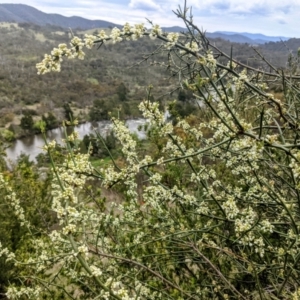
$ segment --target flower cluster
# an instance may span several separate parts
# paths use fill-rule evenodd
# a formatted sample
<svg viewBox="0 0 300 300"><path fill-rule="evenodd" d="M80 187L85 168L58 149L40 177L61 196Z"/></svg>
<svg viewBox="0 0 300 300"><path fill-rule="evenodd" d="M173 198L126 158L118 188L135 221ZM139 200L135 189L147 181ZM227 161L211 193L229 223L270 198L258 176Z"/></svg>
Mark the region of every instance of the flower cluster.
<svg viewBox="0 0 300 300"><path fill-rule="evenodd" d="M117 119L112 119L114 126L114 131L117 139L121 142L122 146L122 151L124 154L127 160L132 166L136 164L137 162L136 149L136 142L133 138L129 130L125 125L124 123Z"/></svg>
<svg viewBox="0 0 300 300"><path fill-rule="evenodd" d="M150 123L150 125L162 127L166 122L165 117L163 112L160 111L158 102L152 102L145 100L139 104L139 108L142 113L143 113L143 117L147 119Z"/></svg>
<svg viewBox="0 0 300 300"><path fill-rule="evenodd" d="M185 44L185 48L188 50L193 52L196 53L201 49L196 41L192 41L190 42ZM188 51L184 50L180 50L180 53L184 54Z"/></svg>
<svg viewBox="0 0 300 300"><path fill-rule="evenodd" d="M89 49L91 49L94 45L95 40L97 40L97 36L93 35L90 35L86 34L84 40L84 45ZM104 31L102 29L100 33L101 38L105 40L107 37Z"/></svg>
<svg viewBox="0 0 300 300"><path fill-rule="evenodd" d="M215 58L214 57L213 53L211 51L207 53L206 58L206 63L207 67L211 69L211 70L215 70L217 62Z"/></svg>
<svg viewBox="0 0 300 300"><path fill-rule="evenodd" d="M205 66L209 68L210 69L212 73L214 73L216 68L217 63L216 59L215 59L212 51L208 51L206 55L206 56L201 57L198 61L200 64Z"/></svg>
<svg viewBox="0 0 300 300"><path fill-rule="evenodd" d="M297 183L300 173L300 163L299 165L300 157L300 151L296 150L294 153L292 160L291 158L291 163L289 165L294 175L294 176L297 180ZM300 189L300 182L297 186L298 189Z"/></svg>
<svg viewBox="0 0 300 300"><path fill-rule="evenodd" d="M245 68L239 75L239 76L233 79L235 84L235 89L236 87L237 91L241 91L244 87L245 82L249 81L248 80L247 71Z"/></svg>
<svg viewBox="0 0 300 300"><path fill-rule="evenodd" d="M46 54L42 62L35 64L39 74L45 74L49 72L54 71L59 72L61 69L61 62L63 61L63 57L72 58L84 59L85 55L83 48L85 47L91 49L95 43L104 43L110 41L114 44L123 41L124 39L129 40L136 40L144 36L147 32L145 27L143 23L132 26L127 22L122 29L116 27L112 29L110 35L107 35L105 31L102 29L98 35L85 35L85 38L83 40L80 38L75 36L70 42L71 48L68 48L66 44L61 44L56 48L51 51L51 55ZM148 36L153 37L159 35L161 31L158 25L154 25L150 35Z"/></svg>
<svg viewBox="0 0 300 300"><path fill-rule="evenodd" d="M239 212L239 210L237 206L233 196L230 196L228 200L222 205L223 208L226 213L227 217L230 219L235 219L237 216Z"/></svg>
<svg viewBox="0 0 300 300"><path fill-rule="evenodd" d="M19 299L25 297L29 299L38 299L42 290L40 287L33 287L35 288L29 287L23 287L19 288L12 286L10 286L7 291L6 293L6 297L9 299Z"/></svg>
<svg viewBox="0 0 300 300"><path fill-rule="evenodd" d="M37 64L36 67L38 70L37 74L44 74L53 71L60 72L61 68L61 63L60 65L61 60L59 55L58 59L55 55L54 57L50 55L47 54L46 53L42 62Z"/></svg>
<svg viewBox="0 0 300 300"><path fill-rule="evenodd" d="M121 42L123 40L121 36L121 30L118 28L116 27L112 29L110 37L113 44L118 43L116 42Z"/></svg>
<svg viewBox="0 0 300 300"><path fill-rule="evenodd" d="M48 151L55 148L56 146L56 140L51 140L53 141L47 142L48 143L44 145L42 149L44 149L42 150L46 152Z"/></svg>
<svg viewBox="0 0 300 300"><path fill-rule="evenodd" d="M0 190L4 190L5 194L5 199L10 205L13 210L13 212L19 221L21 226L25 226L30 227L30 223L25 217L25 212L21 205L21 203L20 199L18 199L16 192L12 190L11 186L10 186L8 181L4 178L2 174L0 172Z"/></svg>
<svg viewBox="0 0 300 300"><path fill-rule="evenodd" d="M44 74L53 71L60 72L61 68L61 62L63 61L63 57L66 57L70 59L72 58L76 58L83 59L85 54L84 53L82 49L85 44L80 38L76 37L74 37L71 41L70 46L71 44L71 48L69 49L66 44L61 44L57 47L59 48L55 48L51 51L51 55L45 54L45 56L42 62L35 65L38 70L38 74ZM90 45L90 41L88 40L87 39L88 45Z"/></svg>
<svg viewBox="0 0 300 300"><path fill-rule="evenodd" d="M168 42L165 45L166 48L169 49L170 49L175 46L178 41L179 37L179 33L168 33L166 39L167 37Z"/></svg>
<svg viewBox="0 0 300 300"><path fill-rule="evenodd" d="M82 40L82 39L78 37L74 37L71 41L71 43L70 43L72 47L71 46L71 51L73 54L73 58L77 58L76 57L82 60L83 59L84 59L85 54L82 50L85 45L85 44Z"/></svg>
<svg viewBox="0 0 300 300"><path fill-rule="evenodd" d="M143 23L139 24L135 24L131 29L131 39L135 41L136 40L137 40L142 37L143 37L146 31Z"/></svg>
<svg viewBox="0 0 300 300"><path fill-rule="evenodd" d="M15 259L15 254L12 252L7 248L3 248L1 242L0 243L0 258L5 255L6 257L6 262L11 261Z"/></svg>
<svg viewBox="0 0 300 300"><path fill-rule="evenodd" d="M160 26L156 24L154 25L153 25L149 36L151 39L155 39L158 35L162 35L162 30Z"/></svg>

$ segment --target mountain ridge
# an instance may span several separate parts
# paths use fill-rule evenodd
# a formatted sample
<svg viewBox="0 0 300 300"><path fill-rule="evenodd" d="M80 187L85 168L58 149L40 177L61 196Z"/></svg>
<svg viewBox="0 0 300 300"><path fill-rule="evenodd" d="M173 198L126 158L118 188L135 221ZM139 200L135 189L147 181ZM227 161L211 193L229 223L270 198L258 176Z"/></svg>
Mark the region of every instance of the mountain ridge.
<svg viewBox="0 0 300 300"><path fill-rule="evenodd" d="M91 20L76 16L66 17L59 14L51 14L45 13L31 6L24 4L4 4L0 4L0 22L30 23L41 26L53 25L65 28L70 28L74 29L79 28L84 30L97 28L120 27L122 26L114 23L102 20ZM241 33L228 31L218 31L211 33L207 32L206 34L208 38L220 38L232 42L254 44L263 44L269 42L285 41L289 39L288 37L278 36L279 37L268 36L258 33L254 34L245 32ZM187 29L177 26L165 27L162 29L166 31L181 32Z"/></svg>
<svg viewBox="0 0 300 300"><path fill-rule="evenodd" d="M84 30L88 29L99 28L103 27L104 28L117 25L111 22L106 21L102 20L90 20L80 17L74 16L70 17L66 17L59 14L51 14L45 13L31 6L23 4L0 4L0 22L7 22L28 23L32 23L36 25L42 26L51 25L59 26L63 28L79 28Z"/></svg>

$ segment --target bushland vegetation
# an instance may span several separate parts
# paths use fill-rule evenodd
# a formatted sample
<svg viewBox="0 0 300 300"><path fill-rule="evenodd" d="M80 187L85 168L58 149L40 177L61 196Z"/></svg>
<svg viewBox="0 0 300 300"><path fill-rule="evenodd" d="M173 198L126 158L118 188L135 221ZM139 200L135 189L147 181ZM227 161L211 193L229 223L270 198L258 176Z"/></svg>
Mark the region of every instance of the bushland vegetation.
<svg viewBox="0 0 300 300"><path fill-rule="evenodd" d="M148 82L157 86L157 90L154 96L160 96L164 99L170 99L170 96L162 96L169 93L172 86L168 73L156 66L148 68L149 64L138 64L143 58L143 53L150 53L157 47L149 41L142 42L138 41L133 48L132 40L121 46L106 45L103 49L103 55L99 56L96 49L87 54L87 59L83 62L66 63L65 74L51 74L44 79L37 75L35 65L40 59L56 45L61 42L69 43L71 34L83 37L86 32L69 32L61 28L53 27L43 27L27 24L13 24L8 27L0 27L1 40L0 101L1 126L15 133L16 137L37 132L40 127L39 122L51 117L51 124L46 124L48 129L60 125L65 118L65 107L70 106L76 118L81 122L108 119L108 112L116 115L119 110L123 118L133 118L141 116L137 108L139 99L144 95L144 87ZM98 103L103 103L100 114L97 107ZM28 127L27 123L31 116L33 123Z"/></svg>
<svg viewBox="0 0 300 300"><path fill-rule="evenodd" d="M42 79L36 73L34 64L42 58L41 53L48 53L57 43L68 43L72 35L82 37L87 33L98 33L101 29L85 31L74 30L73 32L56 26L42 27L25 23L23 24L12 24L0 27L0 62L1 66L0 75L0 127L5 128L9 139L38 132L43 118L48 118L49 113L56 118L48 128L52 128L61 124L65 117L64 105L69 104L81 123L89 120L96 121L108 118L109 111L116 116L118 110L122 118L137 117L140 113L137 108L139 99L144 96L144 87L148 84L154 84L153 97L164 102L178 97L178 90L173 77L164 68L158 67L163 58L158 55L149 58L146 63L140 63L145 55L153 52L157 45L156 41L126 41L121 45L104 45L100 56L95 48L87 54L84 62L66 62L63 73L59 74L53 73ZM234 57L238 62L268 71L270 67L255 51L256 50L268 61L277 68L288 69L288 58L296 54L300 44L299 39L291 39L283 43L268 43L258 47L247 44L237 44L219 39L214 39L211 44L228 54L232 51ZM34 123L30 130L21 126L21 118L31 115ZM127 93L125 98L119 93L122 88ZM100 103L104 103L100 112L98 108ZM175 92L170 97L170 91Z"/></svg>
<svg viewBox="0 0 300 300"><path fill-rule="evenodd" d="M189 8L185 4L175 12L188 29L184 34L165 33L154 23L149 31L142 24L126 25L121 29L115 28L109 33L101 31L94 35L72 38L70 47L63 43L57 46L37 66L41 81L57 76L63 80L64 72L74 63L88 64L88 52L101 56L104 44L116 49L125 42L155 43L159 46L143 58L147 61L159 56L154 64L170 74L174 80L172 89L178 89L179 105L170 102L171 121L166 119L161 103L155 100L155 85L148 86L146 95L139 105L142 115L148 119L147 138L143 143L132 135L120 119L113 116L113 134L105 139L96 135L84 139L85 152L75 131L66 137L64 148L57 146L55 141L45 142L44 148L52 168L38 169L22 156L13 171L3 170L0 176L0 189L2 200L1 221L5 230L0 250L3 268L2 288L4 296L10 299L255 299L300 299L299 214L300 210L299 177L299 81L298 56L289 55L288 64L284 70L277 68L262 54L258 54L266 68L245 65L234 58L233 51L225 52L207 39L202 31L193 23ZM112 161L95 167L91 163L90 155L109 156ZM127 91L122 85L117 91L122 94L119 100L126 103ZM100 115L102 104L97 104Z"/></svg>

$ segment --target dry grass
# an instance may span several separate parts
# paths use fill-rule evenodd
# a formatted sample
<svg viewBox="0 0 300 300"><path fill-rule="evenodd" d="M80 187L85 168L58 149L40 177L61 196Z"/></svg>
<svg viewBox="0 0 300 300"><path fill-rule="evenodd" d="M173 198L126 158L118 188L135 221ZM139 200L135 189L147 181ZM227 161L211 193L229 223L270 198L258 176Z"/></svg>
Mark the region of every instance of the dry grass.
<svg viewBox="0 0 300 300"><path fill-rule="evenodd" d="M17 30L17 28L21 29L18 25L17 23L4 22L0 22L0 27L3 28L8 28L15 27Z"/></svg>

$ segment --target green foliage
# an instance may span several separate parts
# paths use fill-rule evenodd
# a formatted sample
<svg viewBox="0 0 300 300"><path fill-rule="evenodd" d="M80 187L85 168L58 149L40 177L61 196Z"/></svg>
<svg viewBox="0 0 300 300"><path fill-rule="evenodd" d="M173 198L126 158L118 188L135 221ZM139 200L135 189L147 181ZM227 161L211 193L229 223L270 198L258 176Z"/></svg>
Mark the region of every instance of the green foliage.
<svg viewBox="0 0 300 300"><path fill-rule="evenodd" d="M117 93L120 101L123 102L127 100L128 89L126 87L123 82L117 87Z"/></svg>
<svg viewBox="0 0 300 300"><path fill-rule="evenodd" d="M191 100L193 98L193 94L191 90L186 90L180 89L178 93L178 100L183 102Z"/></svg>
<svg viewBox="0 0 300 300"><path fill-rule="evenodd" d="M83 151L86 153L89 148L90 150L90 155L98 158L102 158L109 157L112 153L115 154L116 147L117 143L116 139L112 131L111 131L104 137L103 137L98 134L97 135L93 134L85 135L82 141Z"/></svg>
<svg viewBox="0 0 300 300"><path fill-rule="evenodd" d="M34 128L34 123L32 115L28 114L26 114L21 118L20 123L20 125L22 129L28 132L32 132Z"/></svg>
<svg viewBox="0 0 300 300"><path fill-rule="evenodd" d="M1 131L0 129L0 140L3 140L7 142L12 142L15 138L14 132L13 132L10 130L6 129L2 129Z"/></svg>
<svg viewBox="0 0 300 300"><path fill-rule="evenodd" d="M99 100L94 100L93 105L90 110L89 112L89 116L91 121L95 121L108 120L109 118L109 112L115 107L113 106L111 101L107 101L101 100L97 99Z"/></svg>
<svg viewBox="0 0 300 300"><path fill-rule="evenodd" d="M74 114L72 109L71 108L69 103L65 103L63 106L64 110L64 114L65 120L70 121L68 122L72 122L74 119Z"/></svg>
<svg viewBox="0 0 300 300"><path fill-rule="evenodd" d="M8 187L4 188L2 184L0 189L1 197L0 223L1 231L0 243L2 247L6 247L24 259L29 258L33 247L29 246L31 242L28 235L28 231L21 225L21 221L16 214L19 208L15 206L12 202L14 198L11 194L13 192L18 199L21 199L19 205L24 211L24 218L30 220L32 225L40 230L46 230L52 226L55 222L54 214L49 213L49 206L51 198L48 190L50 181L47 173L43 174L44 179L42 181L41 174L42 170L37 169L27 156L22 155L18 158L17 162L12 171L7 171L3 174ZM12 262L8 261L2 256L0 259L1 270L0 275L0 293L5 293L5 287L9 284L19 284L18 277L23 274L24 269L21 265L14 268ZM39 234L36 230L33 234Z"/></svg>
<svg viewBox="0 0 300 300"><path fill-rule="evenodd" d="M46 130L50 130L58 127L59 123L57 119L53 114L54 113L49 112L47 116L43 115L42 118L42 119L45 123L45 126ZM71 110L71 115L73 115L73 113ZM70 106L68 109L70 110ZM65 112L66 114L66 111Z"/></svg>
<svg viewBox="0 0 300 300"><path fill-rule="evenodd" d="M170 103L169 108L170 118L174 123L179 118L184 118L194 113L196 113L195 112L197 108L195 103L189 102L175 101L177 102L174 102Z"/></svg>
<svg viewBox="0 0 300 300"><path fill-rule="evenodd" d="M36 133L45 132L46 126L46 122L42 120L38 120L40 121L35 122L33 128L34 126L34 129Z"/></svg>
<svg viewBox="0 0 300 300"><path fill-rule="evenodd" d="M64 160L67 153L66 149L61 146L60 144L56 144L51 154L52 155L52 159L59 164L61 164ZM37 166L41 168L41 167L45 167L48 168L51 164L51 159L49 155L49 153L41 153L36 156Z"/></svg>

